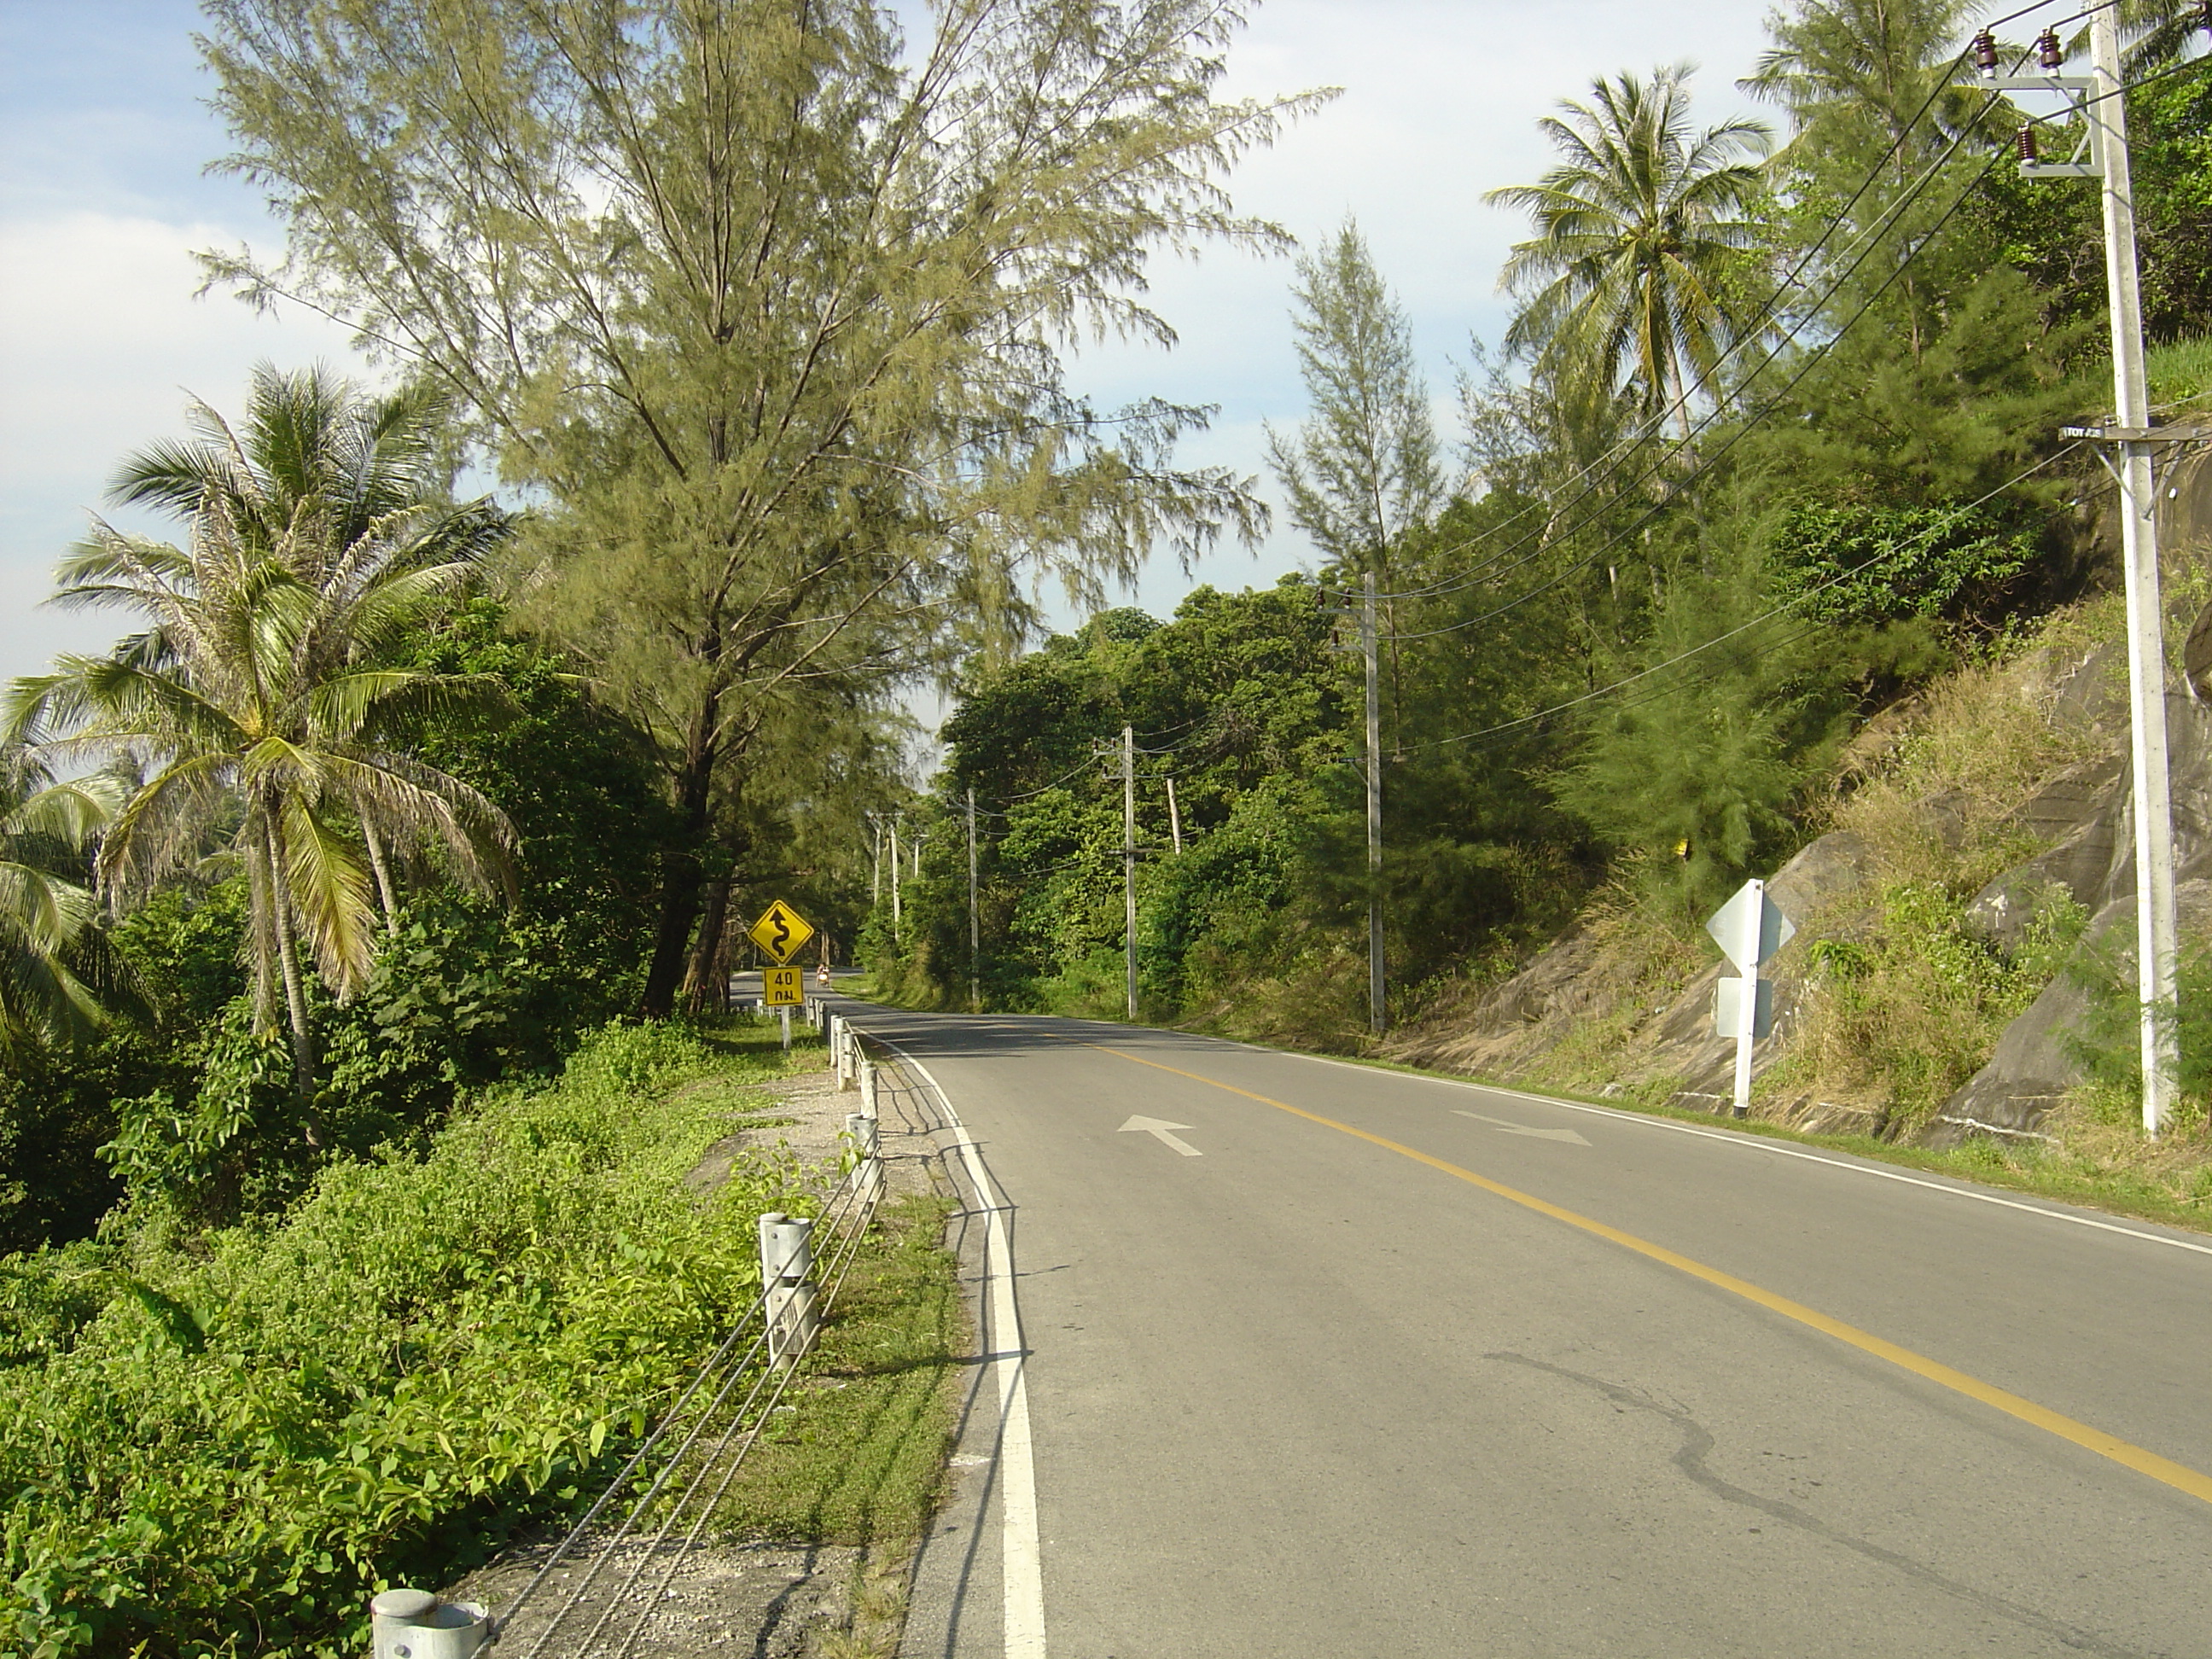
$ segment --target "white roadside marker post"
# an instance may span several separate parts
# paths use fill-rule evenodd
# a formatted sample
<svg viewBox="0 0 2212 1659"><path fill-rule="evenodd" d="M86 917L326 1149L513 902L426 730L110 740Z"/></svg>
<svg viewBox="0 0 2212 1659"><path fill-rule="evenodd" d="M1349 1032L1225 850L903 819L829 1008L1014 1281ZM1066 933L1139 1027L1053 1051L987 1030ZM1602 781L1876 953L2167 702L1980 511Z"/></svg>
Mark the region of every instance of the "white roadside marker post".
<svg viewBox="0 0 2212 1659"><path fill-rule="evenodd" d="M854 1183L863 1201L872 1201L882 1182L879 1121L866 1113L853 1113L846 1116L846 1130L856 1151L859 1160L854 1171Z"/></svg>
<svg viewBox="0 0 2212 1659"><path fill-rule="evenodd" d="M1706 921L1707 930L1741 972L1741 978L1722 978L1716 986L1716 1024L1717 1034L1736 1040L1731 1110L1736 1118L1747 1117L1751 1089L1753 1046L1771 1029L1771 992L1758 969L1794 936L1795 926L1767 896L1765 881L1753 878Z"/></svg>
<svg viewBox="0 0 2212 1659"><path fill-rule="evenodd" d="M770 1364L792 1363L810 1350L818 1332L819 1315L815 1288L811 1282L812 1221L778 1212L766 1212L758 1218L758 1233L765 1322Z"/></svg>
<svg viewBox="0 0 2212 1659"><path fill-rule="evenodd" d="M469 1659L488 1645L492 1637L492 1621L483 1605L471 1601L449 1602L428 1591L395 1587L380 1592L371 1601L373 1659Z"/></svg>

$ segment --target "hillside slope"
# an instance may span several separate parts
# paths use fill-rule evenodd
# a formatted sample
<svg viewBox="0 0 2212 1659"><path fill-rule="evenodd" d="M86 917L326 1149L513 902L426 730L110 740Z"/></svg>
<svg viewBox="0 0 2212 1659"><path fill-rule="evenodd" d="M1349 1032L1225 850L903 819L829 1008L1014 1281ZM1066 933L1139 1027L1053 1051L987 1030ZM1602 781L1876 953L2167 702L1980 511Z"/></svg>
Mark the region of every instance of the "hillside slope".
<svg viewBox="0 0 2212 1659"><path fill-rule="evenodd" d="M1962 669L1869 723L1847 750L1812 841L1773 876L1771 891L1800 930L1776 963L1776 1028L1758 1047L1753 1115L1808 1129L1946 1145L1973 1135L2037 1145L2094 1127L2099 1042L2112 1048L2114 1021L2086 982L2131 978L2135 875L2127 769L2129 732L2120 596L2105 593L2047 617L2033 639L1996 662ZM1607 897L1510 980L1448 1000L1389 1042L1389 1057L1435 1067L1698 1109L1726 1109L1734 1043L1713 1035L1713 988L1725 964L1687 917L1670 927ZM2212 456L2199 454L2177 466L2160 515L2175 666L2212 654ZM2212 942L2212 707L2179 691L2168 698L2185 948Z"/></svg>

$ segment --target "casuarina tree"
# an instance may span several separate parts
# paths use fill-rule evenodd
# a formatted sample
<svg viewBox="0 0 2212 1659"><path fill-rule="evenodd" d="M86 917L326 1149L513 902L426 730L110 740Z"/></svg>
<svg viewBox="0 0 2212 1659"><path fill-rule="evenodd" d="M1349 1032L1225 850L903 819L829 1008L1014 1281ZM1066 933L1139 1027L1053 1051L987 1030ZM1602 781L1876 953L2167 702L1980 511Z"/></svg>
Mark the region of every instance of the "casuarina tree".
<svg viewBox="0 0 2212 1659"><path fill-rule="evenodd" d="M951 0L928 12L928 38L908 43L891 11L855 0L556 0L521 7L485 0L212 0L206 48L240 173L263 184L290 238L284 259L214 258L211 274L264 300L289 293L357 324L363 341L452 389L507 475L540 498L515 586L533 621L585 657L610 695L656 735L676 819L643 1012L672 1008L707 879L700 859L723 779L764 727L763 699L932 669L949 630L1012 612L1029 573L1052 567L1082 587L1129 571L1157 536L1194 549L1224 529L1256 530L1257 502L1225 471L1176 471L1170 447L1205 413L1155 402L1103 412L1067 389L1060 350L1085 331L1172 338L1139 298L1148 252L1218 240L1274 247L1282 233L1234 214L1218 179L1310 99L1225 101L1214 95L1242 9L1217 0Z"/></svg>

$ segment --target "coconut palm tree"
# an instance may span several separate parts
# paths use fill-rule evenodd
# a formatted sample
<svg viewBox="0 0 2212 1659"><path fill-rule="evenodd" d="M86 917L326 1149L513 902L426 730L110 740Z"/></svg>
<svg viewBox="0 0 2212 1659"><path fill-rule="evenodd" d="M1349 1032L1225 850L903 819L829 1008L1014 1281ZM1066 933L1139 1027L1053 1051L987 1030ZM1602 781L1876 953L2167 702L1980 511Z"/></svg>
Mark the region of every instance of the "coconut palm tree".
<svg viewBox="0 0 2212 1659"><path fill-rule="evenodd" d="M398 648L442 612L506 523L487 503L447 504L433 460L436 404L421 398L368 398L319 370L289 375L257 369L246 423L235 430L203 404L193 410L201 443L157 447L125 461L111 494L119 501L163 507L190 521L185 547L121 532L103 521L60 568L56 603L135 610L148 624L106 658L63 657L52 673L18 681L9 695L9 731L60 753L128 755L144 776L106 828L96 869L102 887L122 897L143 892L218 848L234 854L246 872L257 1015L269 1027L281 987L301 1092L312 1086L313 1060L304 974L307 959L341 1000L364 984L374 951L379 896L388 924L395 903L386 849L434 854L451 878L482 890L510 889L514 833L503 816L474 789L405 753L405 732L426 713L497 696L489 683L405 666Z"/></svg>
<svg viewBox="0 0 2212 1659"><path fill-rule="evenodd" d="M1630 73L1594 82L1589 104L1566 100L1539 125L1564 159L1537 184L1492 190L1486 202L1528 210L1537 234L1512 247L1499 286L1524 301L1506 337L1510 347L1533 355L1559 380L1595 376L1607 391L1626 380L1636 386L1645 416L1656 423L1672 412L1686 440L1691 396L1705 389L1738 323L1730 302L1731 279L1752 256L1759 230L1744 211L1759 190L1769 132L1759 122L1739 118L1693 134L1687 85L1692 65L1658 69L1647 82Z"/></svg>
<svg viewBox="0 0 2212 1659"><path fill-rule="evenodd" d="M121 802L120 780L109 774L58 782L40 761L17 744L0 752L0 1042L64 1041L88 1033L108 1018L99 994L118 990L123 977L94 927L99 903L88 885L89 845Z"/></svg>

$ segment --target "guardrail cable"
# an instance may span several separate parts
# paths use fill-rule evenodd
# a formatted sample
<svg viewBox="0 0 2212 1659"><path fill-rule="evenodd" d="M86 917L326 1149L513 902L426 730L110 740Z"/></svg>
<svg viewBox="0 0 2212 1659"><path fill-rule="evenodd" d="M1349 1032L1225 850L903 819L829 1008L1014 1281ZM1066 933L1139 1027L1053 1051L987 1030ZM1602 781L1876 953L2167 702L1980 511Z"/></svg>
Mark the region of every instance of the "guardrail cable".
<svg viewBox="0 0 2212 1659"><path fill-rule="evenodd" d="M495 1643L564 1561L590 1559L580 1581L572 1585L521 1659L543 1659L562 1629L599 1607L588 1630L562 1648L578 1659L602 1651L630 1656L684 1559L693 1553L752 1449L778 1410L805 1357L778 1359L771 1352L766 1285L692 1375L676 1401L493 1625ZM872 1171L866 1158L855 1158L814 1223L819 1308L826 1314L848 1276L885 1188L879 1155ZM674 1440L651 1481L636 1495L611 1533L594 1538L594 1529L653 1455ZM656 1560L663 1569L649 1594L639 1593ZM632 1614L614 1648L615 1628L626 1609ZM645 1529L657 1510L664 1516L648 1540ZM621 1557L635 1557L623 1571Z"/></svg>

